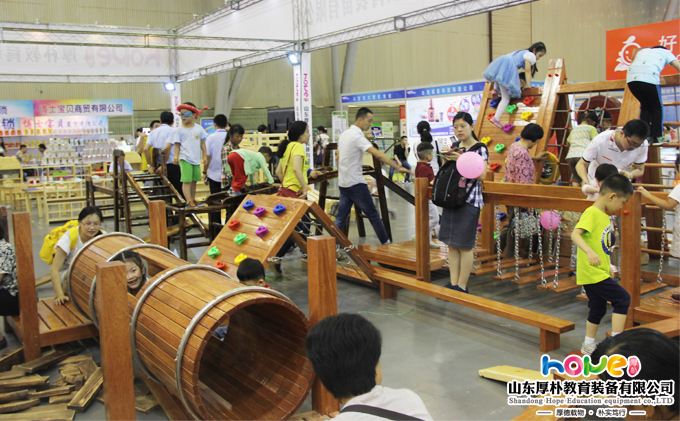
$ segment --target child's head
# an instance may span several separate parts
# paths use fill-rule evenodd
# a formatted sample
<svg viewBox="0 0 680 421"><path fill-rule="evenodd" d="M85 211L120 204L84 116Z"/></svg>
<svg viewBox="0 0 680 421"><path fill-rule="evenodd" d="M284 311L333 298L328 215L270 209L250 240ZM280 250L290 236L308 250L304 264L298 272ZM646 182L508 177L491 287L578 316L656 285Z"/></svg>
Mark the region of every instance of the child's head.
<svg viewBox="0 0 680 421"><path fill-rule="evenodd" d="M182 124L187 125L193 124L194 120L197 115L197 111L196 107L193 103L189 102L185 102L179 106L178 105L178 110L181 116Z"/></svg>
<svg viewBox="0 0 680 421"><path fill-rule="evenodd" d="M20 147L20 151L24 153L27 151L27 146L25 144L21 144Z"/></svg>
<svg viewBox="0 0 680 421"><path fill-rule="evenodd" d="M174 115L172 112L168 111L163 111L160 115L160 120L162 124L165 124L169 126L172 126L174 122Z"/></svg>
<svg viewBox="0 0 680 421"><path fill-rule="evenodd" d="M641 368L634 380L661 382L659 381L670 380L676 382L680 375L680 362L679 348L677 343L663 334L655 330L644 328L639 328L626 331L615 336L607 338L599 344L591 356L592 362L599 362L602 356L610 356L616 354L625 358L636 356L639 360ZM629 407L629 409L645 409L649 419L677 419L669 416L669 413L677 412L680 408L680 389L676 386L673 391L674 397L674 403L668 406L658 405L659 406ZM629 374L624 369L622 377L613 379L606 369L599 376L601 380L633 381Z"/></svg>
<svg viewBox="0 0 680 421"><path fill-rule="evenodd" d="M427 142L421 142L417 147L417 152L420 162L429 162L433 159L434 149L432 144Z"/></svg>
<svg viewBox="0 0 680 421"><path fill-rule="evenodd" d="M267 162L269 162L272 157L273 153L270 147L264 146L260 148L258 152L262 154Z"/></svg>
<svg viewBox="0 0 680 421"><path fill-rule="evenodd" d="M139 254L133 251L126 251L116 257L114 260L125 263L126 269L126 277L128 289L131 293L136 294L143 284L146 277L146 269Z"/></svg>
<svg viewBox="0 0 680 421"><path fill-rule="evenodd" d="M319 126L318 125L317 130L319 133L320 134L326 134L327 132L326 128L323 126Z"/></svg>
<svg viewBox="0 0 680 421"><path fill-rule="evenodd" d="M596 113L592 111L587 111L589 112L584 113L579 116L579 124L584 124L596 127L599 121Z"/></svg>
<svg viewBox="0 0 680 421"><path fill-rule="evenodd" d="M266 134L268 130L267 126L263 124L262 124L258 126L258 132L262 134Z"/></svg>
<svg viewBox="0 0 680 421"><path fill-rule="evenodd" d="M614 174L604 179L601 185L599 197L597 200L603 202L607 211L611 213L614 213L621 209L623 205L630 199L634 192L634 187L628 178L620 174Z"/></svg>
<svg viewBox="0 0 680 421"><path fill-rule="evenodd" d="M236 146L238 146L241 142L243 138L243 136L245 132L244 128L239 124L235 124L229 128L229 139L232 144Z"/></svg>
<svg viewBox="0 0 680 421"><path fill-rule="evenodd" d="M328 391L332 393L337 399L345 399L365 394L371 391L376 385L382 383L382 373L380 362L382 339L379 330L371 323L360 315L342 313L336 316L331 316L317 323L310 331L306 340L307 357L312 363L314 371Z"/></svg>
<svg viewBox="0 0 680 421"><path fill-rule="evenodd" d="M223 114L218 114L213 118L213 122L216 129L226 129L228 121L227 117Z"/></svg>
<svg viewBox="0 0 680 421"><path fill-rule="evenodd" d="M602 164L597 167L595 174L595 177L599 185L601 186L604 180L608 177L612 175L619 174L619 170L615 165L609 164Z"/></svg>
<svg viewBox="0 0 680 421"><path fill-rule="evenodd" d="M538 141L544 137L544 131L540 125L534 123L530 123L525 126L520 135L522 139L531 141L531 145L527 147L530 149L535 146Z"/></svg>
<svg viewBox="0 0 680 421"><path fill-rule="evenodd" d="M258 260L251 258L247 258L242 260L238 267L237 273L237 277L242 284L249 286L264 286L265 272L263 264Z"/></svg>

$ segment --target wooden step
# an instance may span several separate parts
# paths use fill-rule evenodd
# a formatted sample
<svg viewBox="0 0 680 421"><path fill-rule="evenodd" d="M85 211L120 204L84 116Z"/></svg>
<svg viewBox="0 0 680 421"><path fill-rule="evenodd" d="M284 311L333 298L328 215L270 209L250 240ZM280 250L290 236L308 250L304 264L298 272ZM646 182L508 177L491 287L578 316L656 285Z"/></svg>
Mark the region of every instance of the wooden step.
<svg viewBox="0 0 680 421"><path fill-rule="evenodd" d="M534 274L526 276L521 277L517 280L511 278L511 282L517 285L524 285L542 281L542 276L540 272ZM555 271L553 270L548 270L543 273L547 281L550 277L554 277Z"/></svg>
<svg viewBox="0 0 680 421"><path fill-rule="evenodd" d="M667 284L663 283L659 283L655 281L656 282L651 282L643 284L640 289L640 295L644 294L663 288L668 286Z"/></svg>
<svg viewBox="0 0 680 421"><path fill-rule="evenodd" d="M471 270L471 274L479 276L487 274L497 272L497 262L490 262L479 266L475 269ZM501 263L501 269L506 269L515 266L515 260L513 259ZM520 267L536 263L536 260L526 259L522 259L518 262Z"/></svg>
<svg viewBox="0 0 680 421"><path fill-rule="evenodd" d="M513 279L515 276L515 271L511 270L502 274L501 276L496 276L492 279L499 281L504 281L509 279ZM519 275L525 275L536 271L540 271L540 264L538 265L534 265L529 267L523 268L518 271ZM556 265L553 263L544 263L544 269L551 269Z"/></svg>
<svg viewBox="0 0 680 421"><path fill-rule="evenodd" d="M165 189L170 187L166 185L154 185L156 186L151 186L147 187L143 186L139 186L140 190L146 190L161 189Z"/></svg>
<svg viewBox="0 0 680 421"><path fill-rule="evenodd" d="M566 277L568 278L559 279L558 284L558 289L553 287L554 282L550 281L546 283L546 286L540 285L537 286L537 289L543 290L547 290L557 294L569 291L582 287L576 283L576 276Z"/></svg>

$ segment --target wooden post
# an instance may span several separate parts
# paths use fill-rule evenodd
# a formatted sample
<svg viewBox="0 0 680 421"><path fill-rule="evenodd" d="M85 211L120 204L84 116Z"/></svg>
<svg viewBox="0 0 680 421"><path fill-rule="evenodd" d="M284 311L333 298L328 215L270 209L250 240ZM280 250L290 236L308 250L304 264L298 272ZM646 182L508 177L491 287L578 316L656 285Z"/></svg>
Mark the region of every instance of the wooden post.
<svg viewBox="0 0 680 421"><path fill-rule="evenodd" d="M640 304L641 268L641 228L640 224L641 218L641 194L636 192L629 201L625 203L622 209L621 224L621 237L617 243L620 247L621 263L621 286L628 291L631 297L631 302L626 320L625 329L633 328L634 324L634 316L635 310Z"/></svg>
<svg viewBox="0 0 680 421"><path fill-rule="evenodd" d="M152 200L149 205L149 216L151 243L168 248L167 233L167 223L165 202L160 200Z"/></svg>
<svg viewBox="0 0 680 421"><path fill-rule="evenodd" d="M375 184L378 192L380 209L382 221L388 236L389 240L392 241L391 223L389 217L389 210L388 212L386 197L382 173L382 163L374 155L373 162L375 174L374 173ZM376 149L377 145L373 144Z"/></svg>
<svg viewBox="0 0 680 421"><path fill-rule="evenodd" d="M309 301L309 317L311 325L314 325L326 317L337 314L337 281L335 247L335 238L328 236L311 236L307 238L308 256L308 279ZM312 409L322 415L326 415L339 410L339 401L325 388L317 376L312 389Z"/></svg>
<svg viewBox="0 0 680 421"><path fill-rule="evenodd" d="M494 238L495 226L494 203L486 203L486 197L485 200L485 205L481 211L481 220L482 226L481 234L480 250L486 250L490 254L494 254ZM493 171L488 171L486 177L485 181L489 181L493 182L495 174Z"/></svg>
<svg viewBox="0 0 680 421"><path fill-rule="evenodd" d="M106 420L136 420L134 388L134 380L132 364L130 334L130 315L128 311L123 311L128 307L127 298L126 269L123 262L105 262L96 264L97 286L96 291L98 307L98 315L100 335L102 370L104 378L104 389Z"/></svg>
<svg viewBox="0 0 680 421"><path fill-rule="evenodd" d="M416 250L416 277L420 280L427 282L431 282L430 271L430 249L429 244L430 240L429 227L429 209L428 205L429 197L429 183L427 178L415 178L415 206Z"/></svg>
<svg viewBox="0 0 680 421"><path fill-rule="evenodd" d="M19 302L23 345L25 362L29 362L41 357L41 349L39 327L39 319L37 311L37 298L34 268L30 213L26 212L13 213L14 243L16 254Z"/></svg>

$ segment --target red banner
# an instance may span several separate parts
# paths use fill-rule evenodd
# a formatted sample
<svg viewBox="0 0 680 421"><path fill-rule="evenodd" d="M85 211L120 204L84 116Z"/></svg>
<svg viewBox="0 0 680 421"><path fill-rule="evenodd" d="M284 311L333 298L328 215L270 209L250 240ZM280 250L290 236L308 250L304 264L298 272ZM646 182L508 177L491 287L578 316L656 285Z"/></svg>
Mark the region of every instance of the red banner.
<svg viewBox="0 0 680 421"><path fill-rule="evenodd" d="M645 48L660 45L665 47L678 57L680 53L680 20L668 21L607 31L606 38L606 76L607 80L625 79L627 70L632 62L631 58L634 48ZM667 65L662 74L672 74L676 73L675 69Z"/></svg>

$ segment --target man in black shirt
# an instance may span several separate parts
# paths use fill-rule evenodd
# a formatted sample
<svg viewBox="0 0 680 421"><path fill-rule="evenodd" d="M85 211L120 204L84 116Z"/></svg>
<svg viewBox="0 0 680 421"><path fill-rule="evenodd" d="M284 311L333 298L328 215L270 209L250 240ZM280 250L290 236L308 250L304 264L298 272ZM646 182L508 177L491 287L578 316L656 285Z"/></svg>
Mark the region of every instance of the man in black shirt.
<svg viewBox="0 0 680 421"><path fill-rule="evenodd" d="M411 167L407 160L408 155L410 150L408 143L407 136L402 136L400 144L394 146L394 160L397 162L401 162L402 166L410 170ZM404 183L409 182L410 180L410 173L405 173ZM390 167L389 179L393 180L394 169Z"/></svg>

